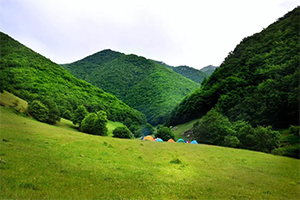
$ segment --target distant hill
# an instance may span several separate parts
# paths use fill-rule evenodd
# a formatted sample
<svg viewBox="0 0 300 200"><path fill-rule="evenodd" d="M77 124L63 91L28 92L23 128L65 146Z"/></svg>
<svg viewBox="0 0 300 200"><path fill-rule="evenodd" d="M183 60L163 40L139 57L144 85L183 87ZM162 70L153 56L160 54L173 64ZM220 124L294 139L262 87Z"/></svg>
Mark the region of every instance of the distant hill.
<svg viewBox="0 0 300 200"><path fill-rule="evenodd" d="M201 69L199 70L201 71L209 75L210 75L219 67L215 66L209 65L205 67L204 67Z"/></svg>
<svg viewBox="0 0 300 200"><path fill-rule="evenodd" d="M275 128L286 128L290 125L299 125L299 79L300 47L299 36L300 24L299 26L300 6L293 10L262 31L251 36L243 39L227 57L221 65L203 84L203 86L192 94L187 96L172 112L169 119L168 124L173 125L179 124L201 117L214 107L215 107L225 115L232 121L243 120L250 122L252 126L263 125L271 125Z"/></svg>
<svg viewBox="0 0 300 200"><path fill-rule="evenodd" d="M100 110L106 110L109 120L119 121L123 121L127 118L129 118L140 123L145 123L145 116L138 111L133 109L114 96L84 81L77 79L62 67L39 54L26 47L6 34L0 32L0 42L1 46L0 51L0 70L1 68L0 79L1 91L6 90L29 102L33 101L35 99L47 99L52 101L57 104L59 110L62 116L65 111L69 111L72 113L79 105L83 105L87 108L89 112L94 112Z"/></svg>
<svg viewBox="0 0 300 200"><path fill-rule="evenodd" d="M184 66L176 66L176 67L168 65L166 63L159 61L154 61L156 62L163 66L164 66L181 75L191 80L200 84L201 84L203 80L209 76L210 75L200 70L188 66L182 65Z"/></svg>
<svg viewBox="0 0 300 200"><path fill-rule="evenodd" d="M201 85L178 74L156 62L133 54L128 55L110 50L103 50L76 62L69 64L65 64L61 65L72 73L75 77L85 80L98 87L106 91L115 95L130 106L144 113L151 124L155 125L164 122L166 113L170 112L175 105L182 100L185 95L189 94L201 86Z"/></svg>

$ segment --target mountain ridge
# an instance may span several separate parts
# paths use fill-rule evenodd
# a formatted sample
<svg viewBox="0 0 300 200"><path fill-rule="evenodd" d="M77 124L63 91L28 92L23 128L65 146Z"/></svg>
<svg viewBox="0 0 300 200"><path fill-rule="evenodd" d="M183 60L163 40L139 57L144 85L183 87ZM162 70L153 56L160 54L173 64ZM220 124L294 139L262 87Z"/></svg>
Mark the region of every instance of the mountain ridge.
<svg viewBox="0 0 300 200"><path fill-rule="evenodd" d="M152 60L132 54L128 55L110 50L104 50L82 59L73 63L61 65L77 77L83 79L104 90L115 95L132 107L144 113L151 124L156 125L160 123L164 123L164 116L186 95L200 87L201 85L167 68ZM111 56L113 58L107 60L107 62L97 61L96 55L106 56L108 53L107 57ZM88 71L89 68L93 68L93 71Z"/></svg>
<svg viewBox="0 0 300 200"><path fill-rule="evenodd" d="M4 33L0 32L0 41L1 45L0 54L1 72L0 76L1 90L6 90L30 102L38 98L45 98L50 100L57 104L59 110L62 116L68 109L72 114L78 105L83 105L87 108L89 112L95 112L99 110L105 110L109 119L115 121L124 121L127 117L144 124L145 119L144 115L136 110L134 110L111 94L109 94L85 81L77 79L62 67L27 47Z"/></svg>

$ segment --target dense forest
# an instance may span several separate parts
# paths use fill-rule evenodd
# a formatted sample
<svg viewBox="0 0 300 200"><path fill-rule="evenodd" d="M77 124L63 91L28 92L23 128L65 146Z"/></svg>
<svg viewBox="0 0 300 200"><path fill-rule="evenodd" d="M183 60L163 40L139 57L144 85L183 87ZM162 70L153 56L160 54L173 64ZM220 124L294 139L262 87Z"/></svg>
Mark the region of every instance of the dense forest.
<svg viewBox="0 0 300 200"><path fill-rule="evenodd" d="M299 51L300 47L299 36L300 25L299 24L300 8L298 7L293 10L262 31L244 39L236 47L225 59L221 65L207 80L202 83L202 87L197 90L192 94L185 97L173 110L170 114L167 124L172 125L180 124L203 116L214 107L221 113L233 121L243 120L250 123L254 127L261 125L266 126L270 125L275 129L287 128L291 125L299 125L299 65L300 55Z"/></svg>
<svg viewBox="0 0 300 200"><path fill-rule="evenodd" d="M146 115L148 122L154 125L164 123L165 119L166 113L170 112L175 105L182 100L183 97L191 93L201 86L199 84L190 80L156 62L140 56L132 55L127 55L110 50L103 50L76 62L69 64L63 64L62 66L71 72L75 76L97 86L105 91L115 95L120 99L130 106L140 111Z"/></svg>
<svg viewBox="0 0 300 200"><path fill-rule="evenodd" d="M82 105L86 108L88 112L95 112L102 110L106 112L108 119L115 121L124 121L128 118L141 124L146 122L145 116L138 111L133 109L114 96L82 80L77 79L67 71L67 70L35 52L5 34L0 32L0 41L1 45L0 54L0 71L1 69L0 79L1 91L6 90L16 95L29 102L33 102L35 100L46 102L52 107L56 107L60 116L69 119L77 108ZM39 106L39 103L34 104Z"/></svg>

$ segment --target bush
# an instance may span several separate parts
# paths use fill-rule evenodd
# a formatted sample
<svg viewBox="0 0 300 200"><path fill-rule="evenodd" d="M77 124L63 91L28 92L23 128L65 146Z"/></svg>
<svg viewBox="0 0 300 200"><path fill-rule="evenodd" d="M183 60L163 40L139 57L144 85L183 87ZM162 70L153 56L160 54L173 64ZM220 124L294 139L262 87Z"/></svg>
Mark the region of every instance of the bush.
<svg viewBox="0 0 300 200"><path fill-rule="evenodd" d="M260 126L258 126L254 131L254 137L256 145L254 146L254 150L265 152L269 152L270 154L271 150L272 150L278 147L279 147L280 141L280 133L277 131L273 131L271 126L264 127Z"/></svg>
<svg viewBox="0 0 300 200"><path fill-rule="evenodd" d="M116 128L115 128L113 132L113 137L120 138L131 138L132 136L130 130L125 126L121 126Z"/></svg>
<svg viewBox="0 0 300 200"><path fill-rule="evenodd" d="M214 109L212 109L204 116L197 122L194 124L193 129L194 138L203 143L218 145L224 145L225 136L229 135L233 136L235 135L235 131L234 131L231 123L228 118L224 116L220 113L218 112Z"/></svg>
<svg viewBox="0 0 300 200"><path fill-rule="evenodd" d="M82 120L81 127L81 131L86 133L93 134L94 134L94 123L97 117L98 116L94 113L90 113Z"/></svg>
<svg viewBox="0 0 300 200"><path fill-rule="evenodd" d="M108 131L106 126L108 121L107 118L106 112L102 110L97 112L97 116L95 120L93 125L94 133L94 134L103 136L107 136L107 133Z"/></svg>
<svg viewBox="0 0 300 200"><path fill-rule="evenodd" d="M47 121L49 117L49 109L44 104L37 100L34 100L33 102L29 104L28 109L28 113L33 117L39 121L43 122L47 122Z"/></svg>
<svg viewBox="0 0 300 200"><path fill-rule="evenodd" d="M98 111L96 115L96 113L90 113L82 120L81 127L81 131L87 133L96 135L107 136L107 127L106 127L108 119L107 121L107 118L106 113L103 111Z"/></svg>
<svg viewBox="0 0 300 200"><path fill-rule="evenodd" d="M174 141L175 137L173 133L170 128L166 127L160 127L155 135L155 137L161 138L162 140L166 141L172 138Z"/></svg>
<svg viewBox="0 0 300 200"><path fill-rule="evenodd" d="M74 125L79 124L79 128L81 128L81 123L82 121L88 113L88 112L85 107L86 106L81 105L79 106L78 106L74 113L72 121Z"/></svg>

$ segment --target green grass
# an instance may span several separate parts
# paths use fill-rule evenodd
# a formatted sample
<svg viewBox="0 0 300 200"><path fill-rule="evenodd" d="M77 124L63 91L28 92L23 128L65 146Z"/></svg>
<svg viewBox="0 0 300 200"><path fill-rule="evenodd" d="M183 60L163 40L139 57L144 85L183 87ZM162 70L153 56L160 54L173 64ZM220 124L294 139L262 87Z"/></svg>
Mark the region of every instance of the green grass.
<svg viewBox="0 0 300 200"><path fill-rule="evenodd" d="M256 152L214 146L171 143L148 142L137 140L129 140L95 136L81 133L69 128L47 125L34 120L16 115L6 108L0 107L1 116L0 121L0 170L1 178L0 199L196 199L299 199L300 192L299 183L299 160Z"/></svg>
<svg viewBox="0 0 300 200"><path fill-rule="evenodd" d="M13 94L6 91L3 91L3 93L0 92L0 104L7 107L15 107L15 109L22 111L22 112L26 110L28 106L28 103L22 99L14 95Z"/></svg>

